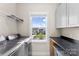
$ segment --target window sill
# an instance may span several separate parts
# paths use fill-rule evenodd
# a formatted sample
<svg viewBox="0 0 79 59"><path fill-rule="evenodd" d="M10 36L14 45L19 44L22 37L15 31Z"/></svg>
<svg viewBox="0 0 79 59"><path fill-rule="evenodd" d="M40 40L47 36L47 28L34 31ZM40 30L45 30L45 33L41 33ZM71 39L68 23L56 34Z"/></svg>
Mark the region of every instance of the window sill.
<svg viewBox="0 0 79 59"><path fill-rule="evenodd" d="M32 40L32 42L48 42L47 38L46 40Z"/></svg>

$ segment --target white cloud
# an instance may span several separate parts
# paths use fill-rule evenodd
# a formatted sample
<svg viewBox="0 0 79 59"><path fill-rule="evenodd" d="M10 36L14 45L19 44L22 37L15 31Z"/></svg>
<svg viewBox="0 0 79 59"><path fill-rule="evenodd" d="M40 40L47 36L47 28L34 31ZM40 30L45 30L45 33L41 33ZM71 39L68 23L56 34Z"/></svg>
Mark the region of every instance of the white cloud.
<svg viewBox="0 0 79 59"><path fill-rule="evenodd" d="M46 19L43 19L43 22L46 22Z"/></svg>
<svg viewBox="0 0 79 59"><path fill-rule="evenodd" d="M40 26L44 27L47 25L43 24Z"/></svg>
<svg viewBox="0 0 79 59"><path fill-rule="evenodd" d="M37 24L33 24L33 27L41 27L41 25Z"/></svg>
<svg viewBox="0 0 79 59"><path fill-rule="evenodd" d="M33 27L45 27L47 25L43 24L39 25L40 24L33 24Z"/></svg>

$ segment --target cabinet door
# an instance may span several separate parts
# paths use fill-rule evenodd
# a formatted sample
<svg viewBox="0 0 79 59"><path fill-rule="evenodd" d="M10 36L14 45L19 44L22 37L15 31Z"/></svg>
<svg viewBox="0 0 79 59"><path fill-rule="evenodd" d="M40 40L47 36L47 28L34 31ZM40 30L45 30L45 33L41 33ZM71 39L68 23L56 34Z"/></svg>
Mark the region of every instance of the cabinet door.
<svg viewBox="0 0 79 59"><path fill-rule="evenodd" d="M54 52L53 45L52 41L50 39L50 56L54 56Z"/></svg>
<svg viewBox="0 0 79 59"><path fill-rule="evenodd" d="M69 14L69 27L72 27L79 26L79 3L70 3L68 4Z"/></svg>
<svg viewBox="0 0 79 59"><path fill-rule="evenodd" d="M66 3L61 3L63 4L59 4L56 10L56 28L60 28L67 27L67 11L66 7L67 7Z"/></svg>
<svg viewBox="0 0 79 59"><path fill-rule="evenodd" d="M50 39L50 56L55 56L55 51L54 42L52 40L54 39Z"/></svg>

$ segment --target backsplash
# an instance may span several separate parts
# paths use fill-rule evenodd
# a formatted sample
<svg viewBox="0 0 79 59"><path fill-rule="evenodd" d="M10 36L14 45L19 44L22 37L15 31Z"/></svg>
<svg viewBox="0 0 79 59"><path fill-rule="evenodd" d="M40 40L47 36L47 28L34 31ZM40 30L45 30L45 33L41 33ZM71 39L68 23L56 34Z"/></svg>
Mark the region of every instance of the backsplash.
<svg viewBox="0 0 79 59"><path fill-rule="evenodd" d="M61 35L71 38L76 39L74 40L79 40L79 28L63 28L65 29L61 29Z"/></svg>

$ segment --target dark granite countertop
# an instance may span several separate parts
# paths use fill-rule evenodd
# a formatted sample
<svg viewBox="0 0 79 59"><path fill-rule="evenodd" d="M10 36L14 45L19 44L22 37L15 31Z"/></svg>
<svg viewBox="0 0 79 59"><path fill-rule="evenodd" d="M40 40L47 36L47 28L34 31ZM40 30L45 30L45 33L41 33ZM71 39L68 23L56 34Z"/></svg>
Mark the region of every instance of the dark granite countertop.
<svg viewBox="0 0 79 59"><path fill-rule="evenodd" d="M79 41L77 40L67 39L63 39L60 37L49 37L53 39L51 40L53 40L58 43L56 44L61 47L59 48L62 48L65 53L69 56L79 56Z"/></svg>
<svg viewBox="0 0 79 59"><path fill-rule="evenodd" d="M18 42L25 39L25 38L29 38L27 37L20 37L20 38L12 40L7 40L0 42L0 55L3 55L4 54L12 48L16 46Z"/></svg>

